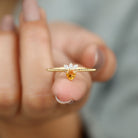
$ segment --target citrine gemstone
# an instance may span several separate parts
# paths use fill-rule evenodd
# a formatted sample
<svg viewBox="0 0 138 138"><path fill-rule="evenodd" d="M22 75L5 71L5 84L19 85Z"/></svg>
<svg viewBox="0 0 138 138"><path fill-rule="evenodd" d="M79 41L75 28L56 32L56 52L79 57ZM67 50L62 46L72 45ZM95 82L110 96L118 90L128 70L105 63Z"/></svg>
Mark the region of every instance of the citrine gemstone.
<svg viewBox="0 0 138 138"><path fill-rule="evenodd" d="M67 71L66 75L69 80L73 80L75 78L76 74L76 72L75 74L73 70L68 70L68 73Z"/></svg>

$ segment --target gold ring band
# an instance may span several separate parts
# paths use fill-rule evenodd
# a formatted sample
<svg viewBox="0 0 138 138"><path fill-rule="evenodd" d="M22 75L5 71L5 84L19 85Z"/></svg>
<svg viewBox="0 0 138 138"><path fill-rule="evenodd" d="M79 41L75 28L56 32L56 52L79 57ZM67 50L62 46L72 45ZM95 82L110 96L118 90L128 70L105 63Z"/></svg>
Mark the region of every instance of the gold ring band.
<svg viewBox="0 0 138 138"><path fill-rule="evenodd" d="M64 65L64 67L49 68L48 67L47 71L52 72L65 72L67 77L69 80L73 80L75 77L77 72L92 72L97 70L95 69L94 69L83 67L78 67L77 63L76 65L74 65L71 63L68 65Z"/></svg>
<svg viewBox="0 0 138 138"><path fill-rule="evenodd" d="M47 71L52 72L66 72L67 70L63 67L58 67L56 68L48 68ZM79 67L76 69L74 69L74 71L81 72L89 72L96 71L96 69L92 69L83 67Z"/></svg>

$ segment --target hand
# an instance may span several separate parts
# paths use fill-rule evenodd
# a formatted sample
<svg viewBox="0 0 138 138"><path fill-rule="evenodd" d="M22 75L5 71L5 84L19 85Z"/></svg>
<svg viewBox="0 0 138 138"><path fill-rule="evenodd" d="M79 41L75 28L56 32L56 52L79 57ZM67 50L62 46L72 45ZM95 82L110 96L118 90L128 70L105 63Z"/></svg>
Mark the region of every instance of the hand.
<svg viewBox="0 0 138 138"><path fill-rule="evenodd" d="M74 25L60 23L56 23L48 25L43 11L39 9L34 1L30 1L24 0L23 12L20 18L19 37L12 26L7 30L8 23L5 30L3 25L0 35L0 62L1 66L0 73L0 114L1 118L0 124L3 131L1 133L8 128L24 128L24 126L32 126L33 123L37 126L44 124L48 124L48 121L72 112L76 113L86 101L89 94L89 90L92 84L92 81L105 81L111 78L114 73L116 65L115 55L111 51L100 38L84 29ZM76 78L72 81L67 80L64 73L55 73L47 72L46 68L58 66L62 66L71 62L74 63L91 68L96 67L97 69L96 73L77 73ZM73 100L73 104L59 104L54 97L57 96L60 101L68 101ZM28 10L27 5L31 5ZM18 37L20 42L18 44Z"/></svg>

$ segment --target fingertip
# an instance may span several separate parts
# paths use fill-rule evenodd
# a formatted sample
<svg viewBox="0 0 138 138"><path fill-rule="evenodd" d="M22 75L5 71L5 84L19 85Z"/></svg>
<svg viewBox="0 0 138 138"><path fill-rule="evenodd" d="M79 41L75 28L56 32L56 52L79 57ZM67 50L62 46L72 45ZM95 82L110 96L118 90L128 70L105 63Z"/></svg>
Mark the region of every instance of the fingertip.
<svg viewBox="0 0 138 138"><path fill-rule="evenodd" d="M71 100L72 98L70 91L70 88L69 90L66 82L66 80L58 80L58 82L56 81L53 86L52 90L54 95L57 97L58 97L59 100L63 102Z"/></svg>
<svg viewBox="0 0 138 138"><path fill-rule="evenodd" d="M75 80L69 81L69 80L65 78L61 78L56 80L55 81L52 88L53 94L57 97L58 97L59 100L63 102L70 101L78 101L82 99L88 91L91 85L90 80L90 75L89 78L87 74L86 77L88 77L87 81L85 81L82 77L78 76L78 78L73 79Z"/></svg>
<svg viewBox="0 0 138 138"><path fill-rule="evenodd" d="M13 15L5 15L2 19L0 26L0 30L5 31L13 31L15 28L14 20L12 16Z"/></svg>
<svg viewBox="0 0 138 138"><path fill-rule="evenodd" d="M112 78L116 71L117 66L117 62L116 57L113 51L108 48L104 48L103 51L105 56L105 60L103 66L98 70L97 71L94 75L93 73L93 79L94 81L98 81L102 82L110 80Z"/></svg>
<svg viewBox="0 0 138 138"><path fill-rule="evenodd" d="M23 7L23 12L24 20L27 21L35 21L40 20L40 12L38 4L36 0L23 0L23 5L22 3Z"/></svg>
<svg viewBox="0 0 138 138"><path fill-rule="evenodd" d="M46 14L44 10L39 7L37 0L23 0L22 7L22 11L20 15L20 23L25 22L34 22L43 21L41 20L46 21Z"/></svg>
<svg viewBox="0 0 138 138"><path fill-rule="evenodd" d="M81 64L85 66L86 67L92 68L95 64L97 59L96 60L97 57L96 56L97 46L96 45L92 45L87 47L81 52L83 53L80 53L81 57Z"/></svg>

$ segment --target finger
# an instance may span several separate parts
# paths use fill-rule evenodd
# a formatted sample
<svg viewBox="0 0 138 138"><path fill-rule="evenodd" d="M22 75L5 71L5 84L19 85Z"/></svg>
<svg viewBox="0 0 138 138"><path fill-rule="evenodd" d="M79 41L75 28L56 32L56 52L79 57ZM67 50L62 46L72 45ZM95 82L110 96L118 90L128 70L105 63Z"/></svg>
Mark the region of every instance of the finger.
<svg viewBox="0 0 138 138"><path fill-rule="evenodd" d="M50 42L50 38L48 28L45 17L44 12L40 11L40 10L35 0L24 0L23 3L23 16L21 19L20 37L20 41L21 49L20 48L21 56L21 66L23 95L23 112L27 115L34 117L32 116L38 116L47 111L46 109L47 109L53 106L53 102L50 102L53 97L50 90L51 89L52 81L52 73L47 72L45 68L51 67L53 66L52 62L51 53Z"/></svg>
<svg viewBox="0 0 138 138"><path fill-rule="evenodd" d="M53 23L55 24L51 24L50 29L52 37L52 41L53 45L65 53L66 55L77 63L79 63L83 65L84 66L91 68L95 68L97 69L96 73L91 73L92 75L93 80L98 81L106 81L110 79L113 75L116 69L116 59L114 54L98 36L78 26L76 26L71 24L57 23ZM62 35L65 34L67 35Z"/></svg>
<svg viewBox="0 0 138 138"><path fill-rule="evenodd" d="M9 15L6 15L2 20L0 27L0 115L3 115L10 116L15 114L17 110L19 102L20 87L19 80L19 75L18 58L17 38L14 28L13 18Z"/></svg>
<svg viewBox="0 0 138 138"><path fill-rule="evenodd" d="M62 73L56 73L55 78L55 80L53 85L52 90L54 94L60 101L60 103L68 103L68 101L78 101L80 100L86 96L87 96L89 90L91 85L91 79L89 74L87 73L77 73L77 74L73 81L71 81L66 78L66 74Z"/></svg>
<svg viewBox="0 0 138 138"><path fill-rule="evenodd" d="M90 88L92 83L91 82L91 78L89 73L84 72L80 73L78 72L76 75L76 76L73 81L68 80L65 73L63 72L56 72L55 74L54 83L52 88L52 92L53 92L58 103L62 104L66 104L71 102L73 101L77 101L77 102L87 97ZM55 66L62 66L71 62L71 60L62 52L58 50L54 50L53 48L53 56L55 57L54 60Z"/></svg>
<svg viewBox="0 0 138 138"><path fill-rule="evenodd" d="M69 50L68 52L71 57L72 54L72 58L76 58L77 61L84 66L91 68L96 68L96 72L92 72L91 75L93 80L96 81L107 81L114 75L116 68L116 58L113 52L101 41L101 43L99 42L96 43L96 42L88 46L87 45L82 47L79 52L77 50L76 52L78 56L76 57L74 52L74 54Z"/></svg>
<svg viewBox="0 0 138 138"><path fill-rule="evenodd" d="M92 75L94 81L107 81L112 78L116 70L116 58L114 54L108 47L105 46L101 47L103 46L97 48L99 49L98 52L97 60L96 62L97 70L93 75L92 73L93 77Z"/></svg>
<svg viewBox="0 0 138 138"><path fill-rule="evenodd" d="M64 52L70 57L84 66L91 68L95 68L97 69L96 73L91 73L94 81L106 81L110 79L114 74L116 69L116 59L114 54L106 45L100 38L95 35L85 31L84 29L82 32L81 30L80 36L79 38L84 41L83 43L79 43L75 42L76 41L81 41L77 39L74 40L74 42L75 43L71 45L70 46L69 48L65 47L64 48ZM77 45L73 45L75 44Z"/></svg>

